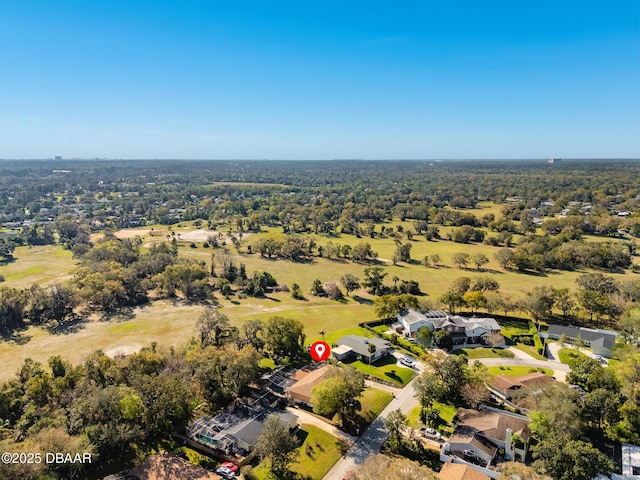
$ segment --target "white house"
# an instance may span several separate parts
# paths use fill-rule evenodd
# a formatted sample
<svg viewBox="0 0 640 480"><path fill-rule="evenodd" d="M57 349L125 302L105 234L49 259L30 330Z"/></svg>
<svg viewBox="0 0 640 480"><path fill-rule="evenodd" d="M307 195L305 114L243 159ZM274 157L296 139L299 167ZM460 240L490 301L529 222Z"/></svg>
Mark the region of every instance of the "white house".
<svg viewBox="0 0 640 480"><path fill-rule="evenodd" d="M411 338L422 328L426 327L433 332L443 330L450 332L453 338L454 344L473 344L482 343L483 337L493 332L500 333L500 327L494 318L469 318L458 315L449 315L443 311L439 310L428 311L423 313L410 309L402 310L398 315L398 324L395 325L396 330L404 336Z"/></svg>

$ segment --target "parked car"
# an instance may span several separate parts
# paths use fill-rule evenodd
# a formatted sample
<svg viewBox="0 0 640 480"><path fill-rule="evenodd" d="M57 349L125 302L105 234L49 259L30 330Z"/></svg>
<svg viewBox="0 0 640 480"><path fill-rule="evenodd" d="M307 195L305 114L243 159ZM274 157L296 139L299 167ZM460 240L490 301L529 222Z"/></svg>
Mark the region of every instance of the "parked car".
<svg viewBox="0 0 640 480"><path fill-rule="evenodd" d="M432 428L424 428L425 429L422 429L424 437L435 439L440 441L441 435L441 434L434 429Z"/></svg>
<svg viewBox="0 0 640 480"><path fill-rule="evenodd" d="M221 468L225 468L233 472L237 472L238 468L239 468L238 465L237 465L232 462L223 462L220 466Z"/></svg>
<svg viewBox="0 0 640 480"><path fill-rule="evenodd" d="M217 474L226 479L231 479L235 478L235 472L225 467L220 467L214 472Z"/></svg>
<svg viewBox="0 0 640 480"><path fill-rule="evenodd" d="M412 368L415 366L415 362L414 359L408 356L405 356L400 359L400 363L408 367Z"/></svg>

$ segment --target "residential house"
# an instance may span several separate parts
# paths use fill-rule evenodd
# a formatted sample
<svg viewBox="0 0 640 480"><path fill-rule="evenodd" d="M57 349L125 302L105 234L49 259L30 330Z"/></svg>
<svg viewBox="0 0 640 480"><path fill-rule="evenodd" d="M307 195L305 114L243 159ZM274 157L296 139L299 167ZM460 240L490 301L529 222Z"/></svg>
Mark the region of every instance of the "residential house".
<svg viewBox="0 0 640 480"><path fill-rule="evenodd" d="M531 435L528 425L529 421L527 417L487 407L482 407L480 411L459 408L453 420L457 423L453 434L443 448L443 453L450 453L462 459L470 456L487 466L493 462L499 449L504 449L506 459L516 459L525 460Z"/></svg>
<svg viewBox="0 0 640 480"><path fill-rule="evenodd" d="M361 357L363 362L371 363L393 352L393 347L389 341L376 337L369 338L356 335L346 335L335 342L334 349L343 346L345 346L351 349L351 356L356 356ZM342 349L343 353L346 349Z"/></svg>
<svg viewBox="0 0 640 480"><path fill-rule="evenodd" d="M285 395L288 388L295 384L297 380L293 378L297 370L282 365L269 372L264 374L261 378L261 386L268 391L273 393L278 396L282 396Z"/></svg>
<svg viewBox="0 0 640 480"><path fill-rule="evenodd" d="M433 332L442 330L450 332L453 340L453 344L477 344L483 342L483 337L493 332L500 333L500 327L494 318L479 318L473 317L469 318L458 315L449 315L443 311L439 310L435 310L424 312L420 312L410 309L402 310L398 315L398 323L394 325L395 329L401 334L406 337L412 338L421 328L426 327Z"/></svg>
<svg viewBox="0 0 640 480"><path fill-rule="evenodd" d="M184 459L178 456L164 452L158 454L147 456L138 467L129 472L129 478L135 478L139 480L173 480L178 478L182 479L197 480L221 480L222 477L203 468L195 465Z"/></svg>
<svg viewBox="0 0 640 480"><path fill-rule="evenodd" d="M498 375L492 378L488 383L489 390L504 400L510 400L513 394L519 390L533 384L540 384L552 382L555 380L554 379L541 372L534 372L524 375L515 377L511 377L507 375Z"/></svg>
<svg viewBox="0 0 640 480"><path fill-rule="evenodd" d="M586 347L591 347L594 354L607 358L611 358L611 352L616 342L617 333L599 329L592 329L580 327L550 324L547 333L540 335L553 339L558 339L564 334L566 341L573 343L579 336Z"/></svg>
<svg viewBox="0 0 640 480"><path fill-rule="evenodd" d="M622 446L622 475L614 474L611 476L612 480L640 480L640 446L623 443Z"/></svg>
<svg viewBox="0 0 640 480"><path fill-rule="evenodd" d="M302 369L297 371L292 377L292 379L297 381L287 389L287 396L291 403L300 403L312 407L311 401L312 389L323 381L329 368L328 364L313 370L306 370Z"/></svg>
<svg viewBox="0 0 640 480"><path fill-rule="evenodd" d="M246 455L252 451L262 430L264 422L269 415L276 415L291 431L298 427L298 417L291 413L284 411L266 411L244 418L224 412L214 417L202 417L192 424L187 430L187 437L210 448L219 450L229 455L235 453Z"/></svg>
<svg viewBox="0 0 640 480"><path fill-rule="evenodd" d="M476 470L467 464L453 463L445 463L437 476L439 480L490 480L490 477Z"/></svg>

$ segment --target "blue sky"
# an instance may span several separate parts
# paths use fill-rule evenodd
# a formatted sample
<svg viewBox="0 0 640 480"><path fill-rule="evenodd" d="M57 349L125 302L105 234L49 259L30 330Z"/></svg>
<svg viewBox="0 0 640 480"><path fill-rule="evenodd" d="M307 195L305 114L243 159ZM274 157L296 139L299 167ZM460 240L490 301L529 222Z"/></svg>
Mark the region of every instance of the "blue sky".
<svg viewBox="0 0 640 480"><path fill-rule="evenodd" d="M126 158L233 158L308 159L459 158L640 157L640 2L636 0L596 1L492 1L285 1L0 0L0 158L93 157Z"/></svg>

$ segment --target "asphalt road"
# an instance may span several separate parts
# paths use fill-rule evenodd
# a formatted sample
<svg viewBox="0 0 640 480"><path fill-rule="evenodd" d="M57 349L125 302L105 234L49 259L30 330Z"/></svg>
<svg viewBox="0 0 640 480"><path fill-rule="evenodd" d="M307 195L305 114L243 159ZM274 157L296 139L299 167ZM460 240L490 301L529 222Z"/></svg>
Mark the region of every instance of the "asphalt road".
<svg viewBox="0 0 640 480"><path fill-rule="evenodd" d="M334 466L327 474L323 480L342 480L347 472L354 469L357 465L362 464L369 456L379 453L381 447L388 437L388 433L384 426L383 420L390 412L400 408L403 413L407 414L417 403L414 397L413 380L400 391L379 416L365 431L352 447Z"/></svg>

